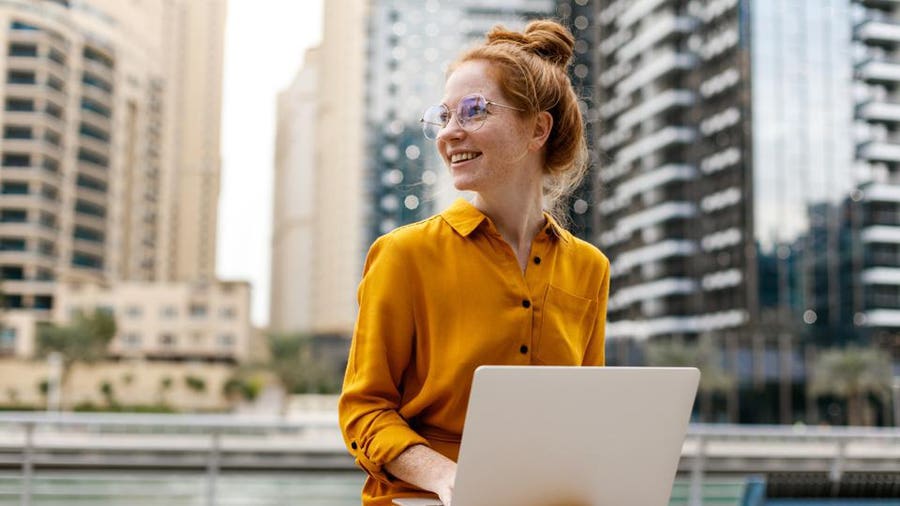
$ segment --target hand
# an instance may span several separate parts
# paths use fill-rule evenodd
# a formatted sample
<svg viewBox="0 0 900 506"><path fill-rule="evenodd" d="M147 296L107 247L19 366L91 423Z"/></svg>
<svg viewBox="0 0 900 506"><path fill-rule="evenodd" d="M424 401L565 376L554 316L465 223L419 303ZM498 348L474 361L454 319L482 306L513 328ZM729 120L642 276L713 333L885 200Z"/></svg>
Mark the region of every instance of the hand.
<svg viewBox="0 0 900 506"><path fill-rule="evenodd" d="M445 474L445 482L433 492L438 494L439 498L443 504L443 506L450 506L452 501L452 497L456 471L456 467L455 464L446 476Z"/></svg>

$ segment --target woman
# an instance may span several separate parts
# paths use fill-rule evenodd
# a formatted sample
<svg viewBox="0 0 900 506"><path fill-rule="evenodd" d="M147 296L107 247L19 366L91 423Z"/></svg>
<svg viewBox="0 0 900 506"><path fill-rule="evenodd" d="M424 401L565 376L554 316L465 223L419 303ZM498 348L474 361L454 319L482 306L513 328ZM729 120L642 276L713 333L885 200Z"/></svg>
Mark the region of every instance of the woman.
<svg viewBox="0 0 900 506"><path fill-rule="evenodd" d="M484 44L465 52L450 68L441 105L430 108L422 119L426 137L433 138L457 189L475 192L472 203L460 199L439 215L395 230L377 240L370 249L358 293L360 307L339 407L340 421L345 442L358 463L369 475L362 493L363 505L390 505L392 497L437 496L449 506L464 419L474 368L484 364L525 365L602 365L604 361L604 332L610 263L597 248L569 234L543 206L558 210L562 199L584 177L586 155L582 119L576 97L565 71L572 55L573 37L564 27L552 21L534 21L521 33L494 27Z"/></svg>

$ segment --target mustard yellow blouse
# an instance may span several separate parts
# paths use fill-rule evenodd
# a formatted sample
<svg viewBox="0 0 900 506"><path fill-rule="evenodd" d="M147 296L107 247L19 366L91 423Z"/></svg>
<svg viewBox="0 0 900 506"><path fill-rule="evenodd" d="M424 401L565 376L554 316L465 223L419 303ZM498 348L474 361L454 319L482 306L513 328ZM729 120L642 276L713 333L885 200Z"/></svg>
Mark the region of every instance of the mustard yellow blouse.
<svg viewBox="0 0 900 506"><path fill-rule="evenodd" d="M512 249L502 238L488 217L462 198L438 216L397 229L375 241L369 252L358 292L359 310L338 412L344 440L358 465L370 475L362 491L364 505L390 505L392 497L422 494L420 490L388 475L382 468L413 444L425 444L456 461L474 369L483 364L518 365L603 365L605 318L610 276L608 259L595 247L571 235L546 214L547 224L533 241L529 263L524 275Z"/></svg>

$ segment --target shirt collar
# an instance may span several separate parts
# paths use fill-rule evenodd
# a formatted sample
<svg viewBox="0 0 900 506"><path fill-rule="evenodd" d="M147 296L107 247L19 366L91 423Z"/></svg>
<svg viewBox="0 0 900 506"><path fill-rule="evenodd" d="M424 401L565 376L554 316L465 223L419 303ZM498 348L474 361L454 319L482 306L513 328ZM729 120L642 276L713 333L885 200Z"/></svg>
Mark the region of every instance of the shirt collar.
<svg viewBox="0 0 900 506"><path fill-rule="evenodd" d="M459 198L449 207L441 213L441 217L458 233L463 237L467 237L484 222L488 220L487 216L465 199ZM569 241L567 233L548 212L543 212L547 222L541 233L544 233L551 237L562 239L565 243Z"/></svg>

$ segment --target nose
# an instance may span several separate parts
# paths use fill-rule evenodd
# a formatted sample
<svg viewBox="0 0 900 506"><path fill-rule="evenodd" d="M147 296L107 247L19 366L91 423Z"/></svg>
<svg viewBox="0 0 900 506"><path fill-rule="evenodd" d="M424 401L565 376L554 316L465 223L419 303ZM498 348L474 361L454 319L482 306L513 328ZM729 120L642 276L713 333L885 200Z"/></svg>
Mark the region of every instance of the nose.
<svg viewBox="0 0 900 506"><path fill-rule="evenodd" d="M446 142L459 139L465 135L465 131L460 126L455 117L452 117L444 127L439 130L435 141L442 142Z"/></svg>

